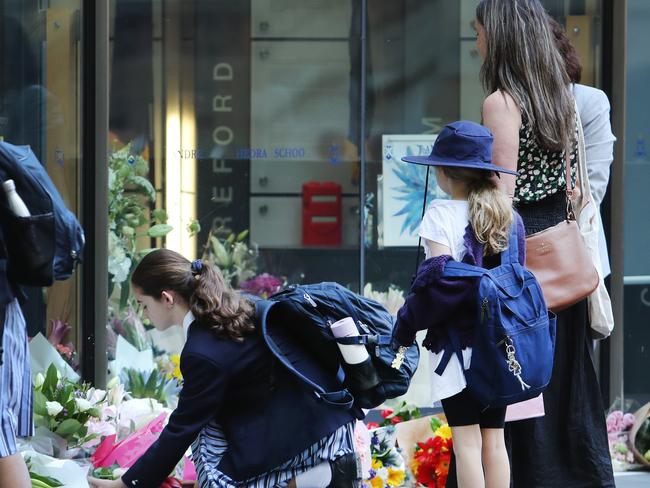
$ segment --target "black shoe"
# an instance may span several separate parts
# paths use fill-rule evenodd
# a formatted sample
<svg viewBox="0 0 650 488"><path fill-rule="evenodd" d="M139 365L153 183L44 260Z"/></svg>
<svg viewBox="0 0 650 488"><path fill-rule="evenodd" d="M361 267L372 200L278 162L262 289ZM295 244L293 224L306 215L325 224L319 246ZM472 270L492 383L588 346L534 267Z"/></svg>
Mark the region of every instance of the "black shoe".
<svg viewBox="0 0 650 488"><path fill-rule="evenodd" d="M331 482L328 486L328 488L359 488L362 475L356 453L349 453L330 462L330 465L332 473L332 478Z"/></svg>

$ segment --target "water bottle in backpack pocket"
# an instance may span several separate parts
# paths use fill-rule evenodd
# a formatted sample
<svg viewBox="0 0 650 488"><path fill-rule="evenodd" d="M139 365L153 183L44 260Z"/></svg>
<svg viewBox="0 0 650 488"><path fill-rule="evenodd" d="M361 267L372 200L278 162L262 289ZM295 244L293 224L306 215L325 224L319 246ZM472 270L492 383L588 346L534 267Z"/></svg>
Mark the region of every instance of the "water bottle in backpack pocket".
<svg viewBox="0 0 650 488"><path fill-rule="evenodd" d="M468 389L484 407L502 407L538 396L548 386L553 368L556 319L554 314L547 309L541 287L532 273L518 262L516 227L513 223L509 243L509 248L502 252L500 265L491 270L461 262L449 262L444 271L444 277L478 278L478 313L473 342L470 368L465 371ZM453 328L449 328L451 349L436 371L439 375L443 371L452 353L461 354L459 338Z"/></svg>

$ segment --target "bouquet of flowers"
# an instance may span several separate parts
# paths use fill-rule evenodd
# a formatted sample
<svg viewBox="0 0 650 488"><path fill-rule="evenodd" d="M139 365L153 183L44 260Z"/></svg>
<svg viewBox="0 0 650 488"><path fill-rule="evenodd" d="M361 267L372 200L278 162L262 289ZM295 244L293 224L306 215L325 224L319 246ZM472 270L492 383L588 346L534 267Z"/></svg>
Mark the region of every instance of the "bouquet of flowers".
<svg viewBox="0 0 650 488"><path fill-rule="evenodd" d="M384 427L390 425L395 425L399 423L415 419L420 417L420 411L415 405L409 404L403 401L394 409L388 408L381 410L380 414L383 420L380 424L372 423L368 423L368 428Z"/></svg>
<svg viewBox="0 0 650 488"><path fill-rule="evenodd" d="M374 290L371 283L367 283L364 287L363 294L365 297L373 299L385 307L391 315L395 316L403 304L405 300L403 291L391 284L386 292L381 292Z"/></svg>
<svg viewBox="0 0 650 488"><path fill-rule="evenodd" d="M620 410L615 410L608 414L606 421L610 453L612 460L612 464L615 471L624 471L629 469L630 465L634 463L634 456L628 446L630 430L634 423L635 419L634 415L629 413L625 414Z"/></svg>
<svg viewBox="0 0 650 488"><path fill-rule="evenodd" d="M254 245L249 246L246 242L248 235L248 229L236 235L230 233L224 240L217 236L222 233L221 229L212 229L209 233L208 238L203 250L202 260L216 266L221 272L225 280L233 287L239 287L241 283L254 277L257 269L258 248Z"/></svg>
<svg viewBox="0 0 650 488"><path fill-rule="evenodd" d="M57 320L50 320L50 325L47 337L48 342L53 345L61 356L75 371L78 370L79 364L77 355L73 343L66 339L71 329L71 326L61 320L55 319Z"/></svg>
<svg viewBox="0 0 650 488"><path fill-rule="evenodd" d="M157 369L147 372L140 371L133 369L123 369L120 375L121 382L132 397L138 399L152 399L160 402L170 408L175 408L181 387L179 381L174 375L175 369L172 375L168 375L164 372ZM180 368L178 368L178 376L180 376Z"/></svg>
<svg viewBox="0 0 650 488"><path fill-rule="evenodd" d="M435 434L424 442L417 442L410 467L412 471L416 481L420 487L435 488L444 488L446 483L451 459L452 447L451 428L436 417L432 416L430 422L431 430Z"/></svg>
<svg viewBox="0 0 650 488"><path fill-rule="evenodd" d="M368 478L364 482L364 488L375 488L396 487L403 486L406 479L406 472L404 460L396 447L396 436L395 427L391 425L390 426L378 428L370 431L371 443L371 467Z"/></svg>
<svg viewBox="0 0 650 488"><path fill-rule="evenodd" d="M643 465L650 468L650 401L634 413L635 420L630 432L628 442L636 460Z"/></svg>
<svg viewBox="0 0 650 488"><path fill-rule="evenodd" d="M264 298L265 299L281 290L284 284L282 280L274 276L267 273L263 273L245 281L241 282L239 286L241 291Z"/></svg>
<svg viewBox="0 0 650 488"><path fill-rule="evenodd" d="M78 383L61 377L53 364L48 369L46 375L37 374L34 380L34 403L35 425L44 427L58 436L64 439L68 447L78 447L96 437L96 434L89 434L87 424L90 419L99 419L100 415L99 405L105 400L106 392L92 388L88 383Z"/></svg>

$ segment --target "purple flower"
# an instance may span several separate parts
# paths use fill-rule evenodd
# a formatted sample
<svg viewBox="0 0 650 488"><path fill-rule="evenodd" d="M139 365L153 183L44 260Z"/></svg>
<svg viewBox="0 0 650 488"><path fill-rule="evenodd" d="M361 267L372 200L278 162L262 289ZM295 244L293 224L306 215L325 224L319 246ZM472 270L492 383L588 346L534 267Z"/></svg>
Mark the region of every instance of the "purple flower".
<svg viewBox="0 0 650 488"><path fill-rule="evenodd" d="M283 283L280 279L267 273L264 273L251 279L241 282L240 287L241 291L262 297L263 298L267 298L281 290Z"/></svg>
<svg viewBox="0 0 650 488"><path fill-rule="evenodd" d="M71 329L70 325L62 321L57 319L50 321L51 325L51 328L47 338L50 343L55 346L62 343L64 338Z"/></svg>

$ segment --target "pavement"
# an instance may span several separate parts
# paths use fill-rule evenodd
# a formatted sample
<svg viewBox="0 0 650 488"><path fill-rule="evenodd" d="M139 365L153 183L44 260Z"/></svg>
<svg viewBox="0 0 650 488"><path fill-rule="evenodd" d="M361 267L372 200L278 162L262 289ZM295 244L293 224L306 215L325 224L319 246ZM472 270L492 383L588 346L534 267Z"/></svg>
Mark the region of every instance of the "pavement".
<svg viewBox="0 0 650 488"><path fill-rule="evenodd" d="M615 480L617 488L650 488L650 472L620 472L615 474Z"/></svg>

